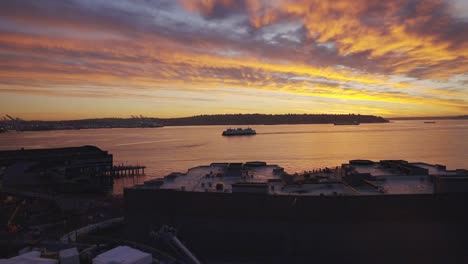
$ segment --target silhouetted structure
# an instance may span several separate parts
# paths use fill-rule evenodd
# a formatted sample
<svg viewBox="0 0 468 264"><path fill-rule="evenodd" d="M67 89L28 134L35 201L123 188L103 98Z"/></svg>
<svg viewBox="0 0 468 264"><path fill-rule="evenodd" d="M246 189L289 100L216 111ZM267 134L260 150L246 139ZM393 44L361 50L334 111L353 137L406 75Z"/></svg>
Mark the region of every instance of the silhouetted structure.
<svg viewBox="0 0 468 264"><path fill-rule="evenodd" d="M81 147L76 147L45 149L24 149L18 150L0 151L0 166L5 168L2 177L2 183L4 188L16 188L32 190L47 191L73 192L78 191L108 191L112 183L111 175L108 173L112 168L113 156L106 151L104 151L94 146L83 146Z"/></svg>
<svg viewBox="0 0 468 264"><path fill-rule="evenodd" d="M342 263L359 261L363 263L460 263L459 259L466 260L465 249L468 245L468 230L466 226L468 212L465 208L468 201L468 170L446 170L445 166L422 163L410 163L400 160L388 160L377 162L362 160L355 160L340 167L296 174L282 174L279 166L262 164L258 162L241 164L237 163L215 163L190 169L186 174L180 173L124 190L126 233L129 238L144 242L150 241L149 231L165 225L176 227L179 236L202 261L238 261L247 260L251 262L306 263Z"/></svg>

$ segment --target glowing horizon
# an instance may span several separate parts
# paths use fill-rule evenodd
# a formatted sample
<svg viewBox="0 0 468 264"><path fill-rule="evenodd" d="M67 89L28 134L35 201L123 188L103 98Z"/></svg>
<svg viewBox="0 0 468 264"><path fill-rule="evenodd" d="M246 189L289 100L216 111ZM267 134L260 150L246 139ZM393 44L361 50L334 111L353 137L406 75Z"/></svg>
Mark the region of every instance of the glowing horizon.
<svg viewBox="0 0 468 264"><path fill-rule="evenodd" d="M382 1L360 0L355 1L285 0L161 0L152 2L135 0L97 1L73 0L65 2L56 0L30 1L5 1L0 4L0 113L27 119L59 120L140 115L165 118L210 114L226 114L247 113L278 114L294 113L367 114L389 117L467 115L468 109L468 3L462 0L431 0L421 1L399 0Z"/></svg>

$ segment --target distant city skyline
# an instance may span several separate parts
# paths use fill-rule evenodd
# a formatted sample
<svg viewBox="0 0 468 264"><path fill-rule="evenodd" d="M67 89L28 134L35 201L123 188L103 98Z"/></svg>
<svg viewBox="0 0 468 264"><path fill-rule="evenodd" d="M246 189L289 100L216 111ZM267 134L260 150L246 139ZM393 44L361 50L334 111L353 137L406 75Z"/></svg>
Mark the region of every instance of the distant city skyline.
<svg viewBox="0 0 468 264"><path fill-rule="evenodd" d="M128 117L135 115L166 118L211 114L259 113L264 114L308 113L321 114L366 114L387 117L468 115L468 2L464 0L395 0L383 1L361 0L354 1L292 0L162 0L155 1L105 0L42 0L0 1L0 114L7 114L25 119L57 120L111 117Z"/></svg>

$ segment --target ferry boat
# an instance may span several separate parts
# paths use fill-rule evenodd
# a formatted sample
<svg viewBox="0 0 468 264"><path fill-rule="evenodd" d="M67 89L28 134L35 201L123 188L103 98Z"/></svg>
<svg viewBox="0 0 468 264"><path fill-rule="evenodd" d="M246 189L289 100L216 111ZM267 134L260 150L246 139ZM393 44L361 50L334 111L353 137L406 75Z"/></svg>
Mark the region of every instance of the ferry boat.
<svg viewBox="0 0 468 264"><path fill-rule="evenodd" d="M243 129L241 128L234 129L230 128L226 129L228 130L223 131L222 135L225 136L236 136L251 135L255 135L256 133L256 131L250 128Z"/></svg>

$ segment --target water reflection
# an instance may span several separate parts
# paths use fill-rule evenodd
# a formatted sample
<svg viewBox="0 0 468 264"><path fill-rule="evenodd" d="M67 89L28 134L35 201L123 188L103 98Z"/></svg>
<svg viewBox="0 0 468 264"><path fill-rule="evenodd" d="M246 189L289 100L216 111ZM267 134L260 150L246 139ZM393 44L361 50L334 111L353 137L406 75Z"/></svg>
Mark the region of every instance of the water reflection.
<svg viewBox="0 0 468 264"><path fill-rule="evenodd" d="M289 172L300 171L327 166L335 166L350 159L402 159L445 164L450 168L459 168L468 167L466 164L468 144L468 120L450 120L438 121L434 124L426 124L419 120L415 121L403 121L381 124L362 124L358 126L306 125L290 125L258 126L252 127L257 131L257 135L248 137L222 137L221 133L227 126L170 127L135 129L105 129L70 131L55 131L10 133L0 134L0 149L36 148L87 145L95 145L114 154L114 163L141 164L147 166L147 176L136 179L124 179L115 183L116 188L135 182L141 182L148 178L162 176L174 171L184 171L191 167L214 162L260 160L281 165Z"/></svg>

